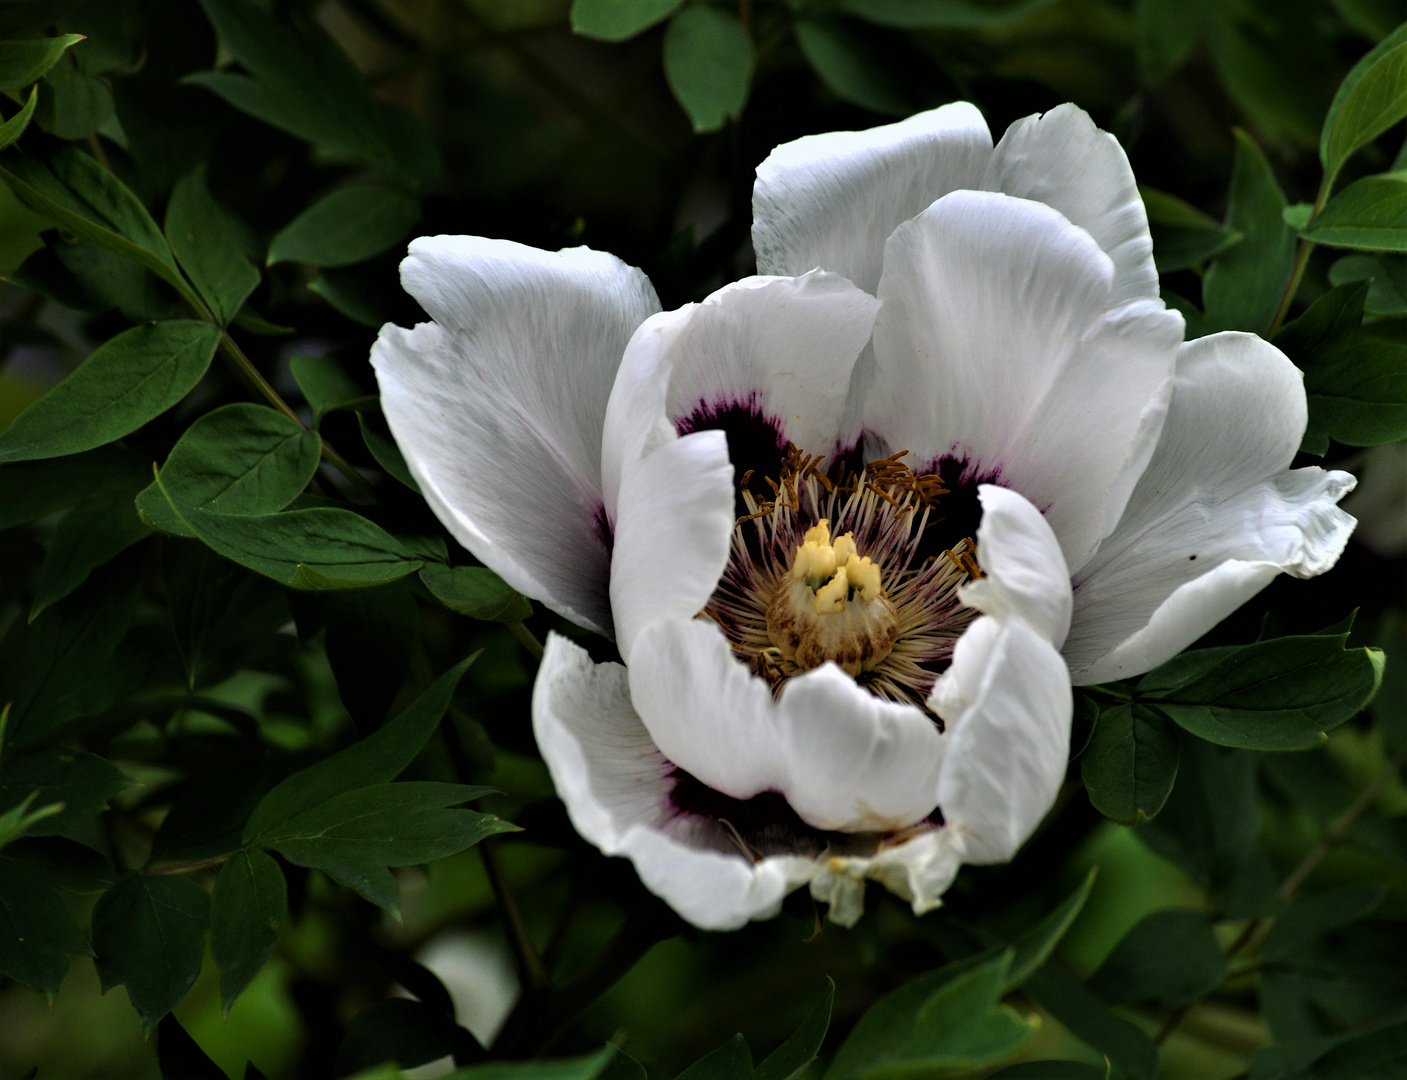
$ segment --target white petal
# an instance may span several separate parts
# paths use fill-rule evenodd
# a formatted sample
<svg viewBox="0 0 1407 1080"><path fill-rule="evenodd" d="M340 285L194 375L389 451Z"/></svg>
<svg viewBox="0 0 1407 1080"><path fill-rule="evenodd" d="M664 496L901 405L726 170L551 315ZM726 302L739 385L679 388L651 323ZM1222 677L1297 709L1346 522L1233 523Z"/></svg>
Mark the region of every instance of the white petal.
<svg viewBox="0 0 1407 1080"><path fill-rule="evenodd" d="M865 879L876 880L897 895L910 902L917 916L941 906L941 896L951 884L961 866L965 848L963 833L945 827L925 831L904 842L881 849L872 856L831 856L812 880L810 888L814 898L829 905L828 920L843 926L853 926L862 913Z"/></svg>
<svg viewBox="0 0 1407 1080"><path fill-rule="evenodd" d="M969 704L950 723L939 789L939 804L947 828L963 834L965 862L985 863L1009 860L1052 806L1066 771L1073 697L1065 664L1048 640L1022 620L984 616L970 627L955 651L950 673L956 670L956 680L974 688ZM964 651L963 644L971 636L983 647Z"/></svg>
<svg viewBox="0 0 1407 1080"><path fill-rule="evenodd" d="M753 198L753 243L760 273L794 275L819 267L844 275L865 291L874 293L880 277L885 241L894 228L952 190L977 187L992 147L991 136L978 110L968 103L952 103L896 123L859 132L835 132L804 137L776 148L758 168Z"/></svg>
<svg viewBox="0 0 1407 1080"><path fill-rule="evenodd" d="M661 441L669 427L686 432L712 427L719 413L732 408L750 411L779 460L787 441L812 453L830 454L836 443L855 361L868 341L879 303L835 273L812 272L796 278L752 277L726 286L699 303L656 316L640 328L627 349L606 416L602 456L608 512L615 512L617 479L628 462ZM735 447L735 458L747 448Z"/></svg>
<svg viewBox="0 0 1407 1080"><path fill-rule="evenodd" d="M1116 530L1075 577L1075 614L1065 653L1078 683L1097 682L1139 674L1174 656L1284 571L1301 578L1321 574L1336 562L1352 531L1354 520L1334 505L1355 483L1350 474L1314 468L1289 469L1306 424L1307 410L1301 374L1277 348L1250 334L1226 332L1191 341L1180 350L1174 396L1159 445Z"/></svg>
<svg viewBox="0 0 1407 1080"><path fill-rule="evenodd" d="M746 445L729 445L722 430L710 430L720 410L741 406L772 453L765 471L775 476L786 442L828 454L835 446L853 365L870 332L878 302L835 274L813 273L797 278L750 278L720 290L701 303L653 317L639 329L628 346L607 413L602 452L606 507L616 529L610 594L622 653L631 663L634 635L653 618L690 619L704 607L726 565L736 511L734 476L753 467ZM683 439L695 447L688 452L675 445L675 430L695 430Z"/></svg>
<svg viewBox="0 0 1407 1080"><path fill-rule="evenodd" d="M1063 643L1070 624L1072 604L1069 574L1059 543L1041 513L1018 493L993 485L980 485L978 493L983 512L977 535L979 560L986 576L964 587L959 593L963 602L989 615L1022 618L1057 648Z"/></svg>
<svg viewBox="0 0 1407 1080"><path fill-rule="evenodd" d="M1156 300L1138 300L1109 311L1113 264L1087 233L1047 206L998 194L964 191L952 193L895 231L887 246L875 335L876 374L864 426L923 463L949 456L966 464L965 479L990 481L1017 491L1043 511L1072 569L1079 568L1114 525L1151 452L1163 419L1184 321Z"/></svg>
<svg viewBox="0 0 1407 1080"><path fill-rule="evenodd" d="M645 885L692 923L706 929L736 929L751 919L766 919L776 915L784 896L816 873L815 861L798 856L772 856L754 864L728 848L720 829L710 823L691 821L671 806L672 768L655 747L631 706L625 670L618 664L594 665L585 650L554 634L550 635L533 694L534 735L577 832L606 854L630 857Z"/></svg>
<svg viewBox="0 0 1407 1080"><path fill-rule="evenodd" d="M411 470L432 508L459 542L513 586L580 624L608 631L611 624L606 593L609 561L600 487L600 440L607 401L624 346L637 326L659 306L645 275L607 254L580 249L551 253L508 242L474 237L428 237L415 240L401 269L404 286L438 321L409 331L387 325L372 351L386 417Z"/></svg>
<svg viewBox="0 0 1407 1080"><path fill-rule="evenodd" d="M1125 152L1113 135L1099 130L1087 114L1074 104L1064 104L1041 115L1029 116L1012 124L994 149L980 187L1044 203L1061 212L1072 223L1087 230L1114 263L1115 271L1110 300L1111 306L1135 299L1158 299L1159 283L1152 255L1152 243L1144 206Z"/></svg>
<svg viewBox="0 0 1407 1080"><path fill-rule="evenodd" d="M659 618L691 619L708 603L728 562L734 519L734 484L726 439L720 431L703 431L670 440L625 469L616 521L610 576L610 594L618 644L627 663L634 663L637 637L648 623Z"/></svg>
<svg viewBox="0 0 1407 1080"><path fill-rule="evenodd" d="M736 661L724 636L710 622L664 620L650 624L638 637L629 668L632 700L652 738L669 759L710 787L741 800L769 791L779 792L806 823L820 830L859 832L902 828L921 820L934 808L943 741L934 724L916 707L886 702L864 691L836 667L829 664L790 680L777 701L766 683Z"/></svg>

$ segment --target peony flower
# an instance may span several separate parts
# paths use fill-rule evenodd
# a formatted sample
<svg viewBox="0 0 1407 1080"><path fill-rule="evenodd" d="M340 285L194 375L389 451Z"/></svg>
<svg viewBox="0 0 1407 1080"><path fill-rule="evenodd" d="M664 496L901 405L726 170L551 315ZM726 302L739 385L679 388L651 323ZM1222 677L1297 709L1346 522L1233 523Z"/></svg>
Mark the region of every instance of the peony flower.
<svg viewBox="0 0 1407 1080"><path fill-rule="evenodd" d="M961 864L1009 860L1049 810L1066 773L1073 683L1133 677L1178 653L1281 572L1310 577L1333 566L1354 524L1335 504L1354 482L1347 473L1288 468L1307 420L1300 374L1278 350L1251 334L1224 333L1182 344L1183 320L1161 303L1145 215L1123 150L1073 105L1015 123L995 147L977 109L957 103L867 132L816 135L777 148L757 171L753 239L761 272L676 311L662 312L647 278L612 256L582 248L550 253L499 240L444 236L415 240L402 267L403 284L435 321L407 330L387 325L372 352L387 420L430 505L459 542L513 586L576 623L614 637L624 664L598 664L565 637L550 637L532 698L535 736L576 829L605 853L630 857L644 883L701 928L730 928L775 914L785 894L805 884L842 925L860 917L865 879L878 880L922 912L936 906Z"/></svg>

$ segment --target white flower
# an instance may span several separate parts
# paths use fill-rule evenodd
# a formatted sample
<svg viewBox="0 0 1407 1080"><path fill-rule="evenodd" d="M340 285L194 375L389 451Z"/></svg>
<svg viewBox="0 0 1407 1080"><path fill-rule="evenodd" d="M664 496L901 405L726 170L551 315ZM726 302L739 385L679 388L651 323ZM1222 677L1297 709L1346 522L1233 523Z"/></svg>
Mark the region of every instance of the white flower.
<svg viewBox="0 0 1407 1080"><path fill-rule="evenodd" d="M613 257L581 248L551 253L481 237L426 237L412 243L402 281L436 321L408 330L386 326L373 352L387 419L429 503L463 545L517 588L578 623L614 636L626 665L596 664L565 638L550 639L533 698L536 738L577 830L604 852L630 857L645 884L700 927L727 928L775 914L784 895L805 882L841 924L859 918L865 877L876 879L923 911L936 906L961 863L1008 860L1048 811L1065 774L1074 683L1140 674L1183 649L1282 571L1309 577L1333 565L1353 526L1334 503L1354 482L1346 473L1288 468L1307 420L1300 374L1278 350L1250 334L1223 333L1182 345L1183 320L1161 304L1144 211L1122 149L1073 105L1015 123L995 148L976 108L957 103L872 131L814 136L778 148L757 171L754 240L761 272L678 311L662 313L646 277Z"/></svg>

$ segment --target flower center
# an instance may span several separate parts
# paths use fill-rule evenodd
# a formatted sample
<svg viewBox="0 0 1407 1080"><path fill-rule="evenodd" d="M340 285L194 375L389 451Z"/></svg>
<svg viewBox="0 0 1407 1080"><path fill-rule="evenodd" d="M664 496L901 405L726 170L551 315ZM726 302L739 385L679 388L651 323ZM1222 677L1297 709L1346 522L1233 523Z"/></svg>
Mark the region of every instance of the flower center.
<svg viewBox="0 0 1407 1080"><path fill-rule="evenodd" d="M899 631L898 613L882 588L881 568L868 557L860 556L852 532L830 539L828 519L824 519L804 533L788 574L783 575L768 607L766 621L768 636L784 658L805 671L831 660L852 676L875 669L890 654Z"/></svg>
<svg viewBox="0 0 1407 1080"><path fill-rule="evenodd" d="M778 691L788 678L832 661L878 697L923 706L937 676L948 664L954 644L977 613L958 600L958 587L981 574L974 540L956 535L945 549L928 530L946 519L938 500L949 493L937 474L916 474L901 463L902 453L871 462L858 473L841 470L830 476L819 467L820 459L790 448L779 479L763 479L773 497L758 499L750 472L738 482L745 514L735 523L731 557L719 585L700 616L717 622L739 657Z"/></svg>

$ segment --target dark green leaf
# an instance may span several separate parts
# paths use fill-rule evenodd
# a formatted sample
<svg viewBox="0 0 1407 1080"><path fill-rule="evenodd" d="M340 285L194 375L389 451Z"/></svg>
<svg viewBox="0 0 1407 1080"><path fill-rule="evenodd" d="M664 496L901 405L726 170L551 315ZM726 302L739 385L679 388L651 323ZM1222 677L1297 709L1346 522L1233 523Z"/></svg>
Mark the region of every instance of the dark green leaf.
<svg viewBox="0 0 1407 1080"><path fill-rule="evenodd" d="M1207 272L1202 286L1206 320L1201 329L1204 334L1229 329L1264 333L1270 325L1290 276L1295 244L1294 232L1282 221L1286 201L1261 150L1244 132L1236 132L1237 147L1225 227L1242 235L1244 239L1217 258Z"/></svg>
<svg viewBox="0 0 1407 1080"><path fill-rule="evenodd" d="M1010 952L947 981L923 1004L915 1020L910 1051L903 1061L893 1063L890 1067L870 1070L868 1076L911 1077L959 1076L986 1067L1011 1056L1034 1034L1039 1022L1025 1019L1008 1006L999 1003L1009 979Z"/></svg>
<svg viewBox="0 0 1407 1080"><path fill-rule="evenodd" d="M40 87L40 98L35 120L42 129L60 138L70 140L84 139L95 133L114 112L114 100L110 85L104 80L83 70L72 62L59 62L49 71Z"/></svg>
<svg viewBox="0 0 1407 1080"><path fill-rule="evenodd" d="M1407 251L1407 179L1399 175L1365 177L1353 183L1328 202L1321 213L1303 233L1305 238L1324 245L1373 251ZM1407 59L1407 46L1404 46L1404 59Z"/></svg>
<svg viewBox="0 0 1407 1080"><path fill-rule="evenodd" d="M1399 30L1370 53L1346 78L1333 102L1321 132L1320 155L1327 182L1331 183L1350 156L1407 116L1407 37Z"/></svg>
<svg viewBox="0 0 1407 1080"><path fill-rule="evenodd" d="M323 270L309 285L310 290L321 297L335 310L350 320L373 329L378 329L388 321L395 321L390 298L362 273L368 263L354 268L339 270Z"/></svg>
<svg viewBox="0 0 1407 1080"><path fill-rule="evenodd" d="M0 849L20 839L39 827L44 821L62 812L62 804L38 805L38 791L31 791L23 797L21 801L0 814Z"/></svg>
<svg viewBox="0 0 1407 1080"><path fill-rule="evenodd" d="M1138 685L1138 695L1193 734L1219 745L1257 749L1285 750L1311 747L1323 742L1327 732L1357 714L1371 700L1382 678L1382 653L1372 649L1346 649L1347 633L1271 639L1213 655L1211 665L1195 671L1196 653L1186 654L1145 675Z"/></svg>
<svg viewBox="0 0 1407 1080"><path fill-rule="evenodd" d="M226 1017L235 1001L264 965L276 945L287 911L287 889L283 874L275 861L262 850L239 850L223 866L215 882L210 909L211 951L220 972L222 1006Z"/></svg>
<svg viewBox="0 0 1407 1080"><path fill-rule="evenodd" d="M1199 20L1188 16L1185 3L1180 0L1135 0L1134 8L1137 51L1141 80L1147 86L1156 86L1186 61L1200 36ZM1155 237L1155 259L1158 244ZM1159 270L1164 269L1159 258Z"/></svg>
<svg viewBox="0 0 1407 1080"><path fill-rule="evenodd" d="M676 1080L748 1080L753 1070L750 1048L742 1034L736 1034L725 1043L696 1062L679 1074Z"/></svg>
<svg viewBox="0 0 1407 1080"><path fill-rule="evenodd" d="M696 132L717 131L727 120L739 117L747 100L754 59L752 39L734 15L708 5L688 3L673 17L666 32L663 47L663 59L666 78L675 97L688 115Z"/></svg>
<svg viewBox="0 0 1407 1080"><path fill-rule="evenodd" d="M1241 234L1221 224L1183 200L1169 194L1141 185L1139 189L1147 214L1153 241L1155 262L1159 273L1167 273L1197 265L1223 254L1242 239Z"/></svg>
<svg viewBox="0 0 1407 1080"><path fill-rule="evenodd" d="M358 412L358 423L364 442L376 461L386 473L419 495L420 488L412 475L402 453L394 440L373 428L366 418L364 413Z"/></svg>
<svg viewBox="0 0 1407 1080"><path fill-rule="evenodd" d="M196 171L182 178L172 191L165 218L165 234L175 258L194 284L218 324L225 327L235 318L246 300L259 283L261 275L242 250L238 234L228 212L210 194L202 172Z"/></svg>
<svg viewBox="0 0 1407 1080"><path fill-rule="evenodd" d="M401 582L378 588L322 593L317 599L326 628L325 649L337 683L340 698L360 730L372 730L380 725L408 676L418 631L419 610L411 591Z"/></svg>
<svg viewBox="0 0 1407 1080"><path fill-rule="evenodd" d="M99 899L92 916L93 945L98 973L104 990L123 984L148 1033L187 994L201 970L209 911L209 896L198 884L182 876L130 874Z"/></svg>
<svg viewBox="0 0 1407 1080"><path fill-rule="evenodd" d="M251 815L244 835L246 843L301 813L332 798L356 788L389 782L409 765L434 732L445 713L464 673L477 657L477 652L444 673L403 711L370 736L281 782L266 796Z"/></svg>
<svg viewBox="0 0 1407 1080"><path fill-rule="evenodd" d="M868 47L866 41L855 36L844 24L833 19L805 18L796 23L797 42L805 58L829 90L842 100L883 115L901 116L912 111L913 106L896 81L892 67L887 64L882 54Z"/></svg>
<svg viewBox="0 0 1407 1080"><path fill-rule="evenodd" d="M139 263L173 286L181 295L197 306L198 301L179 273L166 240L140 200L115 175L86 154L68 146L53 156L48 167L31 158L22 156L9 161L9 169L0 168L0 177L26 206L92 244Z"/></svg>
<svg viewBox="0 0 1407 1080"><path fill-rule="evenodd" d="M311 480L319 461L321 442L318 435L269 407L240 402L215 409L188 427L171 451L158 477L137 499L137 507L154 526L174 535L193 536L196 530L182 517L187 511L209 511L216 514L245 516L272 515L292 502ZM168 495L178 511L167 505Z"/></svg>
<svg viewBox="0 0 1407 1080"><path fill-rule="evenodd" d="M487 621L511 622L520 621L531 615L531 604L525 597L513 590L494 572L485 568L430 564L421 570L420 577L425 586L445 607L472 618Z"/></svg>
<svg viewBox="0 0 1407 1080"><path fill-rule="evenodd" d="M570 16L573 31L584 36L613 42L626 40L663 20L681 5L682 0L573 0Z"/></svg>
<svg viewBox="0 0 1407 1080"><path fill-rule="evenodd" d="M433 147L423 150L424 139L413 136L420 124L405 112L380 108L357 71L330 36L310 21L283 22L252 0L201 0L201 5L221 39L252 77L225 72L200 72L187 79L214 92L236 108L310 142L332 154L363 161L384 172L423 187L433 184L441 166ZM405 153L412 142L420 152Z"/></svg>
<svg viewBox="0 0 1407 1080"><path fill-rule="evenodd" d="M277 852L297 865L318 869L399 918L399 892L388 867L421 864L455 854L494 834L517 829L493 815L449 807L486 795L491 789L463 785L410 781L359 788L337 795L284 822L260 832L254 842Z"/></svg>
<svg viewBox="0 0 1407 1080"><path fill-rule="evenodd" d="M195 386L207 369L219 339L219 329L202 322L178 321L128 329L100 346L75 371L17 417L0 436L0 462L24 461L65 455L95 448L132 432L177 403Z"/></svg>
<svg viewBox="0 0 1407 1080"><path fill-rule="evenodd" d="M1407 1021L1397 1020L1368 1030L1340 1037L1275 1044L1256 1053L1249 1074L1250 1080L1392 1080L1401 1074L1402 1064L1407 1058Z"/></svg>
<svg viewBox="0 0 1407 1080"><path fill-rule="evenodd" d="M1047 1060L1026 1062L1006 1068L992 1074L989 1080L1108 1080L1108 1069L1079 1062L1062 1060Z"/></svg>
<svg viewBox="0 0 1407 1080"><path fill-rule="evenodd" d="M141 580L120 562L100 572L101 579L44 612L32 623L15 618L0 645L0 700L12 703L6 746L23 746L51 737L76 718L92 715L110 706L133 679L139 682L143 673L127 669L116 649L132 620Z"/></svg>
<svg viewBox="0 0 1407 1080"><path fill-rule="evenodd" d="M1407 256L1351 254L1337 259L1330 267L1328 277L1331 285L1338 286L1365 281L1369 283L1369 291L1364 303L1364 313L1375 316L1407 313Z"/></svg>
<svg viewBox="0 0 1407 1080"><path fill-rule="evenodd" d="M455 1026L452 1018L428 1008L420 1002L406 999L393 999L374 1003L359 1012L348 1025L334 1062L333 1075L338 1077L349 1076L378 1065L393 1062L400 1068L412 1068L452 1054L454 1046Z"/></svg>
<svg viewBox="0 0 1407 1080"><path fill-rule="evenodd" d="M595 1080L604 1072L616 1053L614 1046L608 1045L599 1051L567 1059L541 1059L530 1061L495 1061L456 1070L443 1076L440 1080Z"/></svg>
<svg viewBox="0 0 1407 1080"><path fill-rule="evenodd" d="M355 383L346 373L341 363L331 356L294 356L290 362L291 372L313 413L315 425L319 424L326 414L333 411L348 410L353 411L375 405L378 399L375 394L370 394Z"/></svg>
<svg viewBox="0 0 1407 1080"><path fill-rule="evenodd" d="M1024 932L1012 942L1013 955L1008 972L1006 990L1014 989L1020 986L1035 972L1043 966L1083 909L1093 888L1098 868L1092 868L1081 885L1056 908L1035 925Z"/></svg>
<svg viewBox="0 0 1407 1080"><path fill-rule="evenodd" d="M1273 887L1268 898L1245 887L1254 883L1260 854L1255 847L1257 832L1257 785L1256 755L1246 751L1226 750L1190 736L1183 736L1179 777L1160 817L1142 826L1135 834L1152 849L1182 867L1198 884L1211 889L1223 916L1247 918L1274 912Z"/></svg>
<svg viewBox="0 0 1407 1080"><path fill-rule="evenodd" d="M17 113L0 125L0 150L15 142L23 134L35 112L38 100L38 90L36 86L31 92L25 103Z"/></svg>
<svg viewBox="0 0 1407 1080"><path fill-rule="evenodd" d="M1150 1004L1169 1009L1195 1001L1219 987L1226 977L1226 958L1214 934L1210 920L1199 911L1171 910L1151 913L1128 931L1088 980L1088 987L1111 1004Z"/></svg>
<svg viewBox="0 0 1407 1080"><path fill-rule="evenodd" d="M1386 893L1385 885L1364 884L1343 887L1318 895L1296 899L1277 918L1261 949L1264 961L1293 963L1305 959L1313 942L1334 931L1366 917L1380 905Z"/></svg>
<svg viewBox="0 0 1407 1080"><path fill-rule="evenodd" d="M1178 742L1175 733L1165 718L1146 706L1123 704L1106 710L1100 715L1089 747L1082 760L1081 774L1092 803L1105 816L1126 823L1137 823L1157 816L1173 787L1179 760Z"/></svg>
<svg viewBox="0 0 1407 1080"><path fill-rule="evenodd" d="M112 797L132 785L119 768L103 758L88 752L63 748L52 748L14 760L0 774L0 811L6 810L37 792L34 808L61 803L63 810L28 829L27 836L67 835L104 810Z"/></svg>
<svg viewBox="0 0 1407 1080"><path fill-rule="evenodd" d="M92 955L92 949L68 913L67 907L57 890L65 886L54 878L47 859L24 857L18 844L0 849L0 973L43 992L52 1000L69 969L71 955Z"/></svg>
<svg viewBox="0 0 1407 1080"><path fill-rule="evenodd" d="M164 544L163 561L167 600L176 646L186 670L189 684L193 689L199 681L206 649L227 609L238 585L245 578L245 570L198 542L173 539Z"/></svg>
<svg viewBox="0 0 1407 1080"><path fill-rule="evenodd" d="M829 1027L835 995L834 983L828 978L826 988L806 1019L784 1043L764 1059L752 1074L752 1080L793 1080L814 1061L820 1050Z"/></svg>
<svg viewBox="0 0 1407 1080"><path fill-rule="evenodd" d="M1159 1063L1157 1046L1137 1026L1110 1011L1100 999L1056 964L1048 964L1030 978L1025 985L1026 992L1074 1035L1096 1050L1106 1055L1136 1080L1153 1080L1157 1076Z"/></svg>
<svg viewBox="0 0 1407 1080"><path fill-rule="evenodd" d="M425 563L411 548L357 513L339 508L316 508L256 516L219 513L177 505L168 491L162 491L171 513L186 530L226 558L293 588L313 590L368 587L396 580L420 569ZM139 507L153 523L167 529L166 509L153 501L151 508ZM156 490L161 491L162 478L158 477Z"/></svg>
<svg viewBox="0 0 1407 1080"><path fill-rule="evenodd" d="M1331 438L1349 445L1378 445L1407 437L1407 347L1358 333L1368 286L1360 281L1336 286L1313 303L1305 313L1277 333L1273 341L1304 371L1310 418L1301 449L1321 455L1326 452Z"/></svg>
<svg viewBox="0 0 1407 1080"><path fill-rule="evenodd" d="M318 266L338 267L360 262L389 249L404 239L420 216L419 202L403 194L378 187L352 186L334 191L306 209L271 240L267 258L268 265L289 261L307 262Z"/></svg>
<svg viewBox="0 0 1407 1080"><path fill-rule="evenodd" d="M1008 0L1002 3L987 3L980 0L841 0L840 10L879 25L901 29L974 29L1010 22L1050 5L1055 0Z"/></svg>
<svg viewBox="0 0 1407 1080"><path fill-rule="evenodd" d="M84 454L0 467L0 530L37 520L80 503L101 492L108 485L123 485L129 476L150 476L150 465L141 455L120 448L108 447Z"/></svg>
<svg viewBox="0 0 1407 1080"><path fill-rule="evenodd" d="M1070 760L1076 760L1086 751L1093 736L1100 710L1098 702L1088 694L1077 691L1074 696L1074 704L1071 728Z"/></svg>
<svg viewBox="0 0 1407 1080"><path fill-rule="evenodd" d="M67 513L59 522L51 536L29 617L31 621L49 606L69 595L86 581L94 570L106 564L126 549L150 535L150 530L139 516L133 501L146 479L139 474L129 474L123 483L115 483Z"/></svg>
<svg viewBox="0 0 1407 1080"><path fill-rule="evenodd" d="M37 38L0 41L0 91L13 90L33 83L45 74L73 44L83 40L83 34L66 34L50 38Z"/></svg>

